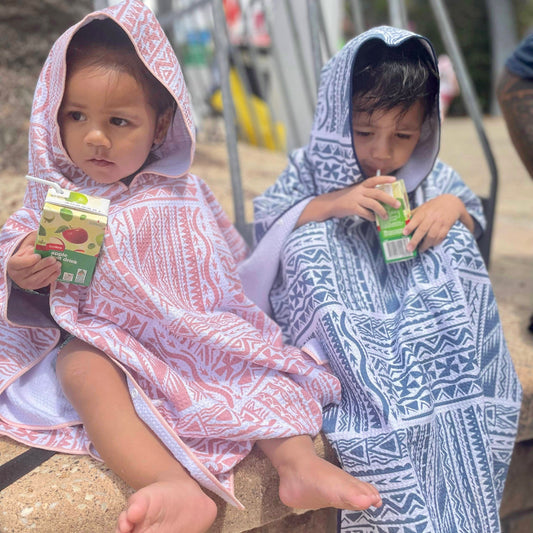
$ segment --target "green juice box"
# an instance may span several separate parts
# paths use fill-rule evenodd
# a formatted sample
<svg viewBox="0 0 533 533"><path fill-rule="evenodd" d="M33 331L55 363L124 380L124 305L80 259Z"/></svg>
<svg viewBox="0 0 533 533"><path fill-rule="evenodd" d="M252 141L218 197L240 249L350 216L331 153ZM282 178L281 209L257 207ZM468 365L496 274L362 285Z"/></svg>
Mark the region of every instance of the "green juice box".
<svg viewBox="0 0 533 533"><path fill-rule="evenodd" d="M96 264L97 258L103 242L109 208L109 200L88 195L78 192L66 190L59 191L51 187L47 194L41 217L35 249L36 253L44 257L52 255L61 262L62 266L58 281L88 286L92 278Z"/></svg>
<svg viewBox="0 0 533 533"><path fill-rule="evenodd" d="M404 181L401 179L391 183L378 185L377 188L396 198L401 204L400 208L396 209L384 204L386 210L389 218L385 220L376 215L376 223L382 250L386 263L396 262L410 259L418 255L416 250L411 252L407 251L406 247L412 237L403 235L403 231L411 216L411 212L407 193Z"/></svg>

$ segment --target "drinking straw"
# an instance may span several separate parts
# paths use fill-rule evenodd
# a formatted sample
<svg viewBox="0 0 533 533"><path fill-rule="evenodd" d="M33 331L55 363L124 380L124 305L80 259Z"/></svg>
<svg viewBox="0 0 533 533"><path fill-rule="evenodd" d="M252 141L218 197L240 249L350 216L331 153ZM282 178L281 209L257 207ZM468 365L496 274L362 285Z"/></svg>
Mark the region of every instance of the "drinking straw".
<svg viewBox="0 0 533 533"><path fill-rule="evenodd" d="M57 183L46 180L29 175L26 175L25 178L29 180L44 184L53 187L57 193L61 194L63 193L63 189Z"/></svg>

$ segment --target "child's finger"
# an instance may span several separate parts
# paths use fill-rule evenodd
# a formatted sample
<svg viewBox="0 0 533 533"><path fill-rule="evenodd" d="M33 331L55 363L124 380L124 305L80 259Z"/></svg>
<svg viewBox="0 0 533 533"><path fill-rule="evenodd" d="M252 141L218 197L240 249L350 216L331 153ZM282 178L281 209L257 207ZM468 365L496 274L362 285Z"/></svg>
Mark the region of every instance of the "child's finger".
<svg viewBox="0 0 533 533"><path fill-rule="evenodd" d="M403 231L403 235L409 235L413 233L419 226L423 222L424 218L422 212L417 209L411 211L411 217L408 223L405 227Z"/></svg>
<svg viewBox="0 0 533 533"><path fill-rule="evenodd" d="M376 186L377 185L389 183L396 181L396 178L393 176L374 176L376 177L367 178L360 184L367 188L375 188Z"/></svg>
<svg viewBox="0 0 533 533"><path fill-rule="evenodd" d="M9 272L16 271L20 271L31 268L37 264L42 260L41 256L35 253L27 254L18 252L11 256L8 262L8 268Z"/></svg>
<svg viewBox="0 0 533 533"><path fill-rule="evenodd" d="M32 290L44 287L59 276L61 269L61 264L53 257L42 258L38 254L36 262L32 256L27 256L20 258L16 262L10 261L8 274L15 283L22 288Z"/></svg>
<svg viewBox="0 0 533 533"><path fill-rule="evenodd" d="M409 230L412 236L410 241L407 246L407 250L411 252L415 250L423 239L427 234L427 228L424 228L423 225L420 225L413 230L413 227L411 227L412 221L404 228L404 235Z"/></svg>
<svg viewBox="0 0 533 533"><path fill-rule="evenodd" d="M370 209L361 205L358 211L359 212L356 212L357 216L358 216L366 220L373 222L375 221L375 215L372 209Z"/></svg>
<svg viewBox="0 0 533 533"><path fill-rule="evenodd" d="M366 197L361 203L362 207L372 213L372 218L366 218L369 220L375 220L375 215L380 216L383 220L388 218L387 212L384 206L376 199L370 197Z"/></svg>
<svg viewBox="0 0 533 533"><path fill-rule="evenodd" d="M423 240L419 249L422 252L441 243L447 235L449 228L441 224L436 224L434 223L428 230Z"/></svg>
<svg viewBox="0 0 533 533"><path fill-rule="evenodd" d="M27 235L20 243L16 251L16 254L22 254L24 255L29 254L33 254L37 235L37 231L33 231Z"/></svg>
<svg viewBox="0 0 533 533"><path fill-rule="evenodd" d="M40 272L45 272L55 270L60 266L60 262L55 258L51 256L43 258L39 255L39 260L30 267L32 268L28 268L28 275L36 275L42 273Z"/></svg>
<svg viewBox="0 0 533 533"><path fill-rule="evenodd" d="M374 189L369 189L365 191L364 197L371 199L382 204L386 204L396 209L400 207L401 203L394 197L379 189L373 188Z"/></svg>
<svg viewBox="0 0 533 533"><path fill-rule="evenodd" d="M400 208L401 204L399 200L396 198L378 189L376 192L377 193L376 198L379 202L386 204L396 209Z"/></svg>
<svg viewBox="0 0 533 533"><path fill-rule="evenodd" d="M388 220L388 215L387 211L384 207L380 202L375 202L372 209L375 214L384 220Z"/></svg>
<svg viewBox="0 0 533 533"><path fill-rule="evenodd" d="M57 260L55 264L47 267L38 271L27 278L24 284L24 288L28 288L32 290L39 289L47 286L57 279L60 274L61 270L61 265Z"/></svg>

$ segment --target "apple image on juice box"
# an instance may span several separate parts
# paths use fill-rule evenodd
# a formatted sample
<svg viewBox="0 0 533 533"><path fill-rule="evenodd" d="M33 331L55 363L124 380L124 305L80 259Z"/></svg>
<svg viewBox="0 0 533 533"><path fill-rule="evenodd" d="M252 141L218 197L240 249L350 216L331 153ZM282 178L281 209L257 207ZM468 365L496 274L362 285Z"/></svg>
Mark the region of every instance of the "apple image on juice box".
<svg viewBox="0 0 533 533"><path fill-rule="evenodd" d="M416 250L409 252L406 247L412 237L403 235L403 230L410 219L411 213L408 197L404 181L401 179L394 182L375 186L397 199L401 204L398 209L392 208L391 206L384 204L388 217L386 220L376 215L376 223L382 250L386 263L402 261L415 257L418 254Z"/></svg>
<svg viewBox="0 0 533 533"><path fill-rule="evenodd" d="M62 263L62 270L57 280L86 286L90 284L104 237L109 208L109 200L83 194L79 192L67 190L58 191L51 187L48 191L43 208L36 242L35 251L43 257L52 255Z"/></svg>

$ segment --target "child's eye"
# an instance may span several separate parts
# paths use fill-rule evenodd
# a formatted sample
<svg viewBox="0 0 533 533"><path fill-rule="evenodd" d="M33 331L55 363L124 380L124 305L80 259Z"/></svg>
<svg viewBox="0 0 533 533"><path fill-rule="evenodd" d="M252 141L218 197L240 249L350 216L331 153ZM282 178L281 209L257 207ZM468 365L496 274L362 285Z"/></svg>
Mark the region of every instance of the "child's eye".
<svg viewBox="0 0 533 533"><path fill-rule="evenodd" d="M407 140L411 139L412 135L410 134L405 134L399 133L398 132L397 137L401 139Z"/></svg>
<svg viewBox="0 0 533 533"><path fill-rule="evenodd" d="M78 111L72 111L68 113L68 116L73 119L72 120L76 121L80 121L85 120L85 116L82 112Z"/></svg>
<svg viewBox="0 0 533 533"><path fill-rule="evenodd" d="M111 124L115 125L116 126L126 126L128 123L129 122L125 119L124 119L117 117L112 117L110 120Z"/></svg>
<svg viewBox="0 0 533 533"><path fill-rule="evenodd" d="M365 131L355 130L355 135L363 137L367 137L371 135L371 132Z"/></svg>

